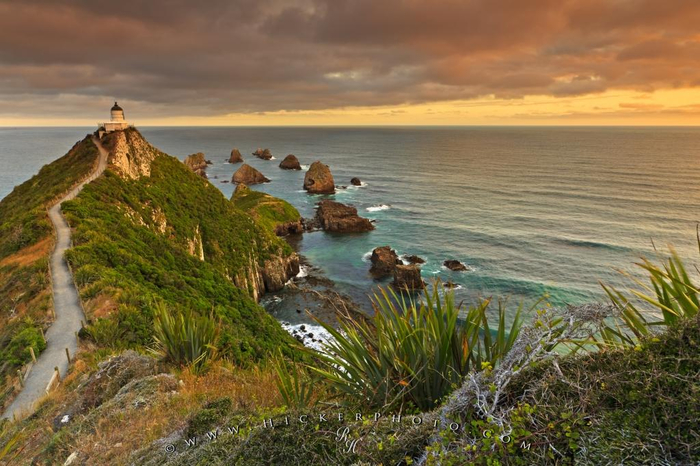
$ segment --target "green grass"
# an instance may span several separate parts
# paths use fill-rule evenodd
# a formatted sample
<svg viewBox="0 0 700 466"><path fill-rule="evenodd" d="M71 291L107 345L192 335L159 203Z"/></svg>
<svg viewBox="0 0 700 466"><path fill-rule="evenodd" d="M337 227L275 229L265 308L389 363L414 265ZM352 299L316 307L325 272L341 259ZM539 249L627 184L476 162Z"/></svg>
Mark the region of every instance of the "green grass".
<svg viewBox="0 0 700 466"><path fill-rule="evenodd" d="M301 217L297 209L287 202L283 200L262 192L253 190L249 188L245 187L237 190L232 197L232 201L236 207L248 213L266 228L273 231L277 225L286 223L299 221Z"/></svg>
<svg viewBox="0 0 700 466"><path fill-rule="evenodd" d="M18 186L0 202L0 259L1 259L52 234L52 226L47 214L47 207L62 194L66 192L79 181L90 173L98 156L97 150L89 135L84 140L80 141L64 156L45 166L32 178Z"/></svg>

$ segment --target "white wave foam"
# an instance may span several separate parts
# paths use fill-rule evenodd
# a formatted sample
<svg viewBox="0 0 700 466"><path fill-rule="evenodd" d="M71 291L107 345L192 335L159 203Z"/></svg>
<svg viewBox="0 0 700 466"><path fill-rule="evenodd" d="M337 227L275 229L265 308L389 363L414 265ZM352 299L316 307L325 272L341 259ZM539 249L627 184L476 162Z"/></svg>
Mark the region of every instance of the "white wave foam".
<svg viewBox="0 0 700 466"><path fill-rule="evenodd" d="M370 262L370 261L373 251L366 252L368 253L363 254L362 258L363 262Z"/></svg>
<svg viewBox="0 0 700 466"><path fill-rule="evenodd" d="M300 270L298 273L295 278L303 278L307 276L308 276L309 271L309 267L304 265L302 265L300 266Z"/></svg>
<svg viewBox="0 0 700 466"><path fill-rule="evenodd" d="M303 170L307 170L309 169L309 165L300 164L301 169Z"/></svg>
<svg viewBox="0 0 700 466"><path fill-rule="evenodd" d="M387 210L391 208L391 205L383 204L380 205L372 206L365 209L368 212L373 212Z"/></svg>
<svg viewBox="0 0 700 466"><path fill-rule="evenodd" d="M269 160L276 160L276 157L272 156Z"/></svg>
<svg viewBox="0 0 700 466"><path fill-rule="evenodd" d="M463 263L465 266L467 270L463 271L464 272L472 272L476 270L477 269L473 266ZM451 271L450 269L443 265L441 265L440 269L443 271Z"/></svg>
<svg viewBox="0 0 700 466"><path fill-rule="evenodd" d="M281 326L289 333L293 336L301 336L304 346L323 352L327 342L332 341L334 337L326 330L320 326L312 324L299 324L293 325L286 322L281 322Z"/></svg>

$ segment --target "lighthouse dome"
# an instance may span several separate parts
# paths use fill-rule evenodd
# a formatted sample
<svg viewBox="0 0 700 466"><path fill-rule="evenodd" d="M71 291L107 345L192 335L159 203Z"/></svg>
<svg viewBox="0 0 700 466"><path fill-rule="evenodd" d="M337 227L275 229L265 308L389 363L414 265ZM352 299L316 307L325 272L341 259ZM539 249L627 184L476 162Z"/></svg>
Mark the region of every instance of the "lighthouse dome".
<svg viewBox="0 0 700 466"><path fill-rule="evenodd" d="M111 121L123 121L125 120L124 113L123 109L118 105L116 101L115 102L113 107L112 107L110 111Z"/></svg>

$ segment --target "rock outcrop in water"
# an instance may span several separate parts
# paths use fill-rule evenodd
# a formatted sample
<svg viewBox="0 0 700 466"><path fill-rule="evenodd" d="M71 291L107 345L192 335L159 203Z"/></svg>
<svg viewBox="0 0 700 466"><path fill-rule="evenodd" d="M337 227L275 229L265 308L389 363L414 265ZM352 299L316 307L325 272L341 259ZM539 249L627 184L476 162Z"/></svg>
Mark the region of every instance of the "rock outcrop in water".
<svg viewBox="0 0 700 466"><path fill-rule="evenodd" d="M237 183L243 183L247 185L259 184L269 182L270 180L257 170L249 165L244 163L234 174L232 178L232 182Z"/></svg>
<svg viewBox="0 0 700 466"><path fill-rule="evenodd" d="M459 261L457 260L444 260L443 265L447 268L452 271L466 271L468 270L467 266L466 266Z"/></svg>
<svg viewBox="0 0 700 466"><path fill-rule="evenodd" d="M233 148L231 152L230 156L228 160L228 163L234 164L235 163L240 163L244 161L240 152L237 148Z"/></svg>
<svg viewBox="0 0 700 466"><path fill-rule="evenodd" d="M317 194L331 194L335 193L335 183L329 167L319 161L317 161L312 163L305 176L303 188L310 193Z"/></svg>
<svg viewBox="0 0 700 466"><path fill-rule="evenodd" d="M198 152L187 156L184 162L187 167L195 173L203 178L207 178L206 169L208 164L205 158L205 156L202 152Z"/></svg>
<svg viewBox="0 0 700 466"><path fill-rule="evenodd" d="M253 155L261 159L265 160L269 160L273 157L269 149L265 148L265 149L258 148L254 153L253 151Z"/></svg>
<svg viewBox="0 0 700 466"><path fill-rule="evenodd" d="M355 177L352 177L350 181L353 186L361 186L362 184L361 180L359 178Z"/></svg>
<svg viewBox="0 0 700 466"><path fill-rule="evenodd" d="M290 170L301 170L301 166L299 161L295 155L289 153L279 165L280 168Z"/></svg>
<svg viewBox="0 0 700 466"><path fill-rule="evenodd" d="M394 279L392 283L393 287L400 290L410 290L410 291L422 289L424 285L424 283L421 277L421 273L420 268L416 265L397 265L394 270Z"/></svg>
<svg viewBox="0 0 700 466"><path fill-rule="evenodd" d="M358 216L356 208L337 202L329 200L324 200L318 203L318 209L316 215L316 219L319 225L323 230L331 232L341 232L345 233L352 232L364 232L373 230L374 226L369 219Z"/></svg>
<svg viewBox="0 0 700 466"><path fill-rule="evenodd" d="M404 260L410 264L424 264L425 260L422 258L416 255L407 255L403 256Z"/></svg>
<svg viewBox="0 0 700 466"><path fill-rule="evenodd" d="M372 252L371 259L372 265L369 272L376 278L381 278L392 275L397 265L403 264L402 263L397 254L389 245L375 248Z"/></svg>

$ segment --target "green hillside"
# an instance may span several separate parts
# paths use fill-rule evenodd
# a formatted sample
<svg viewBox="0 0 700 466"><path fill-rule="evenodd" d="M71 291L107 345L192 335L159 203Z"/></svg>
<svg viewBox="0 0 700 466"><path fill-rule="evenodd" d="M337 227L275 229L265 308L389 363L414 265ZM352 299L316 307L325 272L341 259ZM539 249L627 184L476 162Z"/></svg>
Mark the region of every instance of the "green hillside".
<svg viewBox="0 0 700 466"><path fill-rule="evenodd" d="M287 348L293 339L252 299L251 272L272 257L289 256L292 252L288 244L260 225L226 199L219 190L190 171L177 159L167 156L157 156L151 165L151 175L134 180L124 179L108 169L104 176L87 186L76 200L66 203L63 210L74 231L74 247L67 255L89 314L94 317L85 334L101 346L119 348L148 346L152 341L152 311L157 302L172 308L212 314L223 323L219 345L224 356L240 363L261 358L277 347ZM240 289L232 283L237 278L248 278L249 289Z"/></svg>
<svg viewBox="0 0 700 466"><path fill-rule="evenodd" d="M32 359L28 348L32 347L37 355L46 347L40 330L48 328L52 307L48 257L53 246L53 228L46 211L57 199L90 173L98 157L98 151L89 135L83 140L76 143L66 155L45 166L33 177L15 188L10 194L0 201L0 381L0 407L11 393L8 389L8 374L15 374L16 369Z"/></svg>

